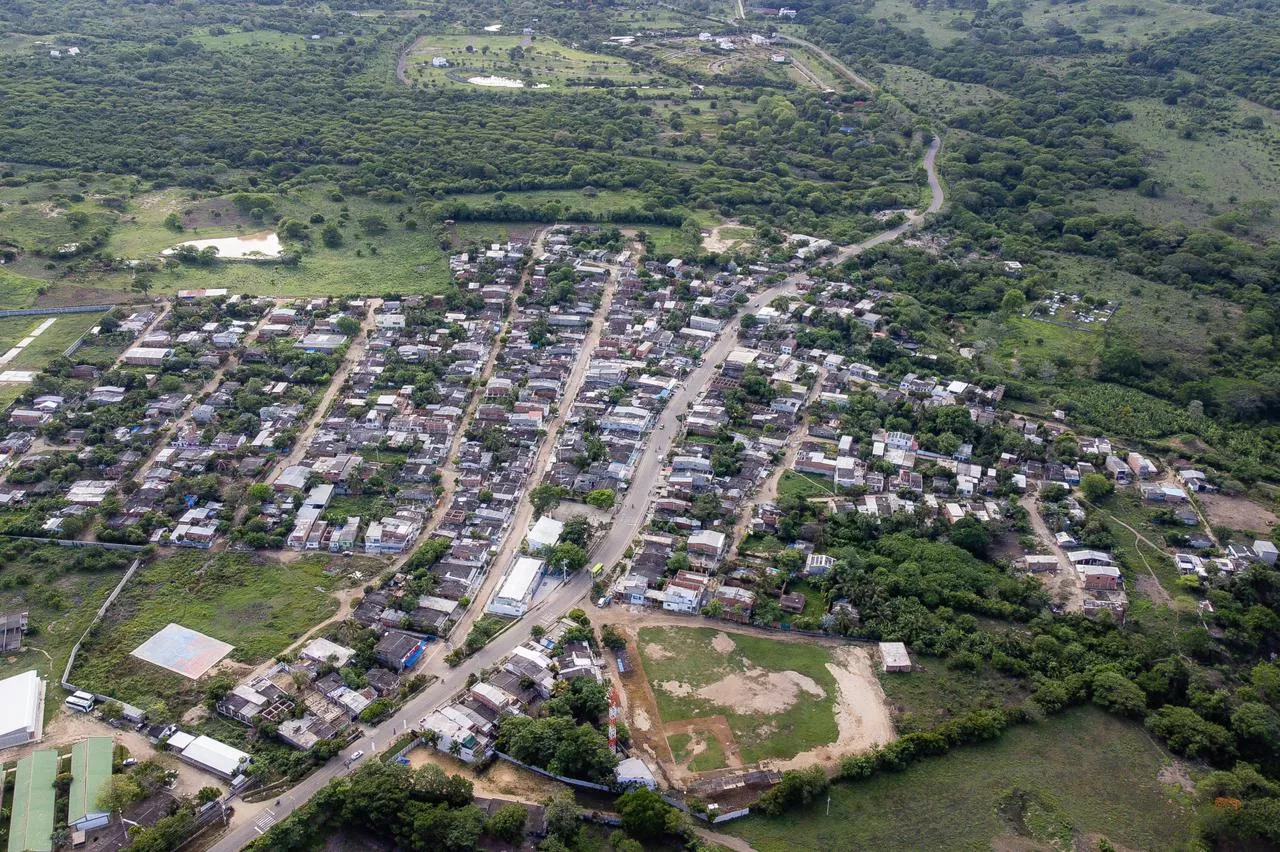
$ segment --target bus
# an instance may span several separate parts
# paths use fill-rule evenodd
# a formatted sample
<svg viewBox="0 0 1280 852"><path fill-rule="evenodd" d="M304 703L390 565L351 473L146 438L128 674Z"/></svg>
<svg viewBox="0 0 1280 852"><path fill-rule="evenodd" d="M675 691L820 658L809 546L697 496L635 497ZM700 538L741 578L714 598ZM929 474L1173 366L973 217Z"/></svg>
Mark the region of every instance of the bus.
<svg viewBox="0 0 1280 852"><path fill-rule="evenodd" d="M592 577L598 577L604 569L604 565L602 562L598 562L592 567L591 572Z"/></svg>

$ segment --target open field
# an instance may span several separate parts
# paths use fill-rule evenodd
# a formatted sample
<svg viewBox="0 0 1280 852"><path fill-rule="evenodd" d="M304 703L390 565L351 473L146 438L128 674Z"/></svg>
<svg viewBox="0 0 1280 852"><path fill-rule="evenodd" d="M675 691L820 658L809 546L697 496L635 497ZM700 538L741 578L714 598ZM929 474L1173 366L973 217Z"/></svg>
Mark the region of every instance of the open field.
<svg viewBox="0 0 1280 852"><path fill-rule="evenodd" d="M1261 212L1259 205L1273 204L1280 195L1280 113L1226 94L1214 101L1215 113L1183 104L1168 105L1156 99L1142 98L1126 102L1134 117L1116 125L1119 134L1148 151L1147 163L1164 194L1151 199L1134 192L1096 192L1095 201L1106 210L1130 210L1142 218L1160 222L1180 221L1192 225L1225 224L1266 237L1280 233L1280 214ZM1261 129L1245 129L1241 123L1250 116L1264 123Z"/></svg>
<svg viewBox="0 0 1280 852"><path fill-rule="evenodd" d="M835 491L832 484L815 475L797 472L792 470L782 472L778 486L778 497L792 497L807 498L833 495Z"/></svg>
<svg viewBox="0 0 1280 852"><path fill-rule="evenodd" d="M647 722L661 726L663 737L691 735L688 740L667 740L665 752L682 749L688 760L702 759L691 772L722 762L715 749L723 749L725 766L741 766L769 760L807 764L835 757L822 747L838 745L842 753L892 738L892 731L865 650L854 648L831 648L724 632L711 628L641 627L635 637L658 718ZM643 730L644 724L633 724L633 731Z"/></svg>
<svg viewBox="0 0 1280 852"><path fill-rule="evenodd" d="M1061 3L1054 0L1033 0L1025 5L1022 18L1026 26L1035 32L1046 32L1053 23L1072 28L1090 38L1100 39L1110 44L1123 44L1134 38L1151 39L1194 27L1200 27L1223 21L1222 17L1192 6L1166 0L1141 0L1121 5L1102 0L1081 0L1069 3Z"/></svg>
<svg viewBox="0 0 1280 852"><path fill-rule="evenodd" d="M898 95L913 110L934 118L945 119L967 109L984 106L1004 98L1002 93L982 85L956 82L936 77L914 68L901 65L884 65L884 86Z"/></svg>
<svg viewBox="0 0 1280 852"><path fill-rule="evenodd" d="M1015 727L994 743L960 748L942 757L929 758L899 773L882 773L865 781L832 786L829 817L824 800L775 820L754 816L722 826L720 830L744 838L761 852L852 849L900 850L929 849L945 850L1073 848L1073 835L1092 849L1103 835L1115 846L1132 849L1170 849L1180 847L1189 837L1192 812L1183 792L1160 781L1160 772L1173 762L1138 726L1085 707L1034 725Z"/></svg>
<svg viewBox="0 0 1280 852"><path fill-rule="evenodd" d="M632 63L614 56L586 51L540 36L489 34L461 35L433 35L421 37L408 52L404 71L410 83L422 85L476 86L466 81L472 77L496 76L525 82L524 88L566 89L582 87L589 80L606 80L615 85L658 87L682 84L647 72ZM433 67L433 58L442 57L448 62L448 67ZM501 91L503 86L486 87Z"/></svg>
<svg viewBox="0 0 1280 852"><path fill-rule="evenodd" d="M964 9L920 8L910 0L877 0L867 13L905 31L915 31L924 37L935 47L945 47L966 37L961 27L967 28L973 17L973 12Z"/></svg>
<svg viewBox="0 0 1280 852"><path fill-rule="evenodd" d="M896 726L901 733L910 730L926 730L957 716L976 710L1012 706L1022 701L1028 693L1023 683L988 668L978 672L957 671L947 668L943 659L913 655L913 671L909 673L879 673L880 683L890 704Z"/></svg>
<svg viewBox="0 0 1280 852"><path fill-rule="evenodd" d="M772 62L770 57L781 52L776 46L750 44L744 41L731 51L722 50L713 42L701 41L695 37L658 42L648 42L637 45L659 63L699 74L728 78L748 74L760 79L778 83L793 79L790 66ZM806 78L800 78L801 85L806 88L819 88Z"/></svg>
<svg viewBox="0 0 1280 852"><path fill-rule="evenodd" d="M36 316L0 318L0 354L5 353L50 318L56 320L10 361L2 369L41 369L57 358L101 319L102 315L97 313L61 314L55 317Z"/></svg>
<svg viewBox="0 0 1280 852"><path fill-rule="evenodd" d="M320 241L321 224L311 224L300 263L292 267L285 264L224 261L210 267L171 265L154 277L154 293L170 293L182 288L224 287L235 293L262 293L284 296L438 292L449 283L443 254L429 229L416 222L404 203L381 203L359 197L343 198L331 184L309 184L276 201L276 210L285 217L307 222L318 213L326 223L338 223L343 236L342 245L330 249ZM157 257L161 251L183 241L229 236L261 230L262 226L239 213L227 199L217 197L192 201L177 191L167 190L134 198L108 244L108 250L127 258ZM178 234L165 226L164 221L171 212L181 215L186 229ZM374 233L361 222L375 216L385 225L385 231ZM128 285L128 277L121 273L112 280L124 290Z"/></svg>
<svg viewBox="0 0 1280 852"><path fill-rule="evenodd" d="M46 720L61 707L61 693L56 687L72 648L92 619L96 611L132 560L129 555L89 550L80 551L54 546L37 546L29 542L5 540L0 547L0 612L28 611L30 628L23 642L25 651L0 656L0 679L34 668L49 679L50 686L46 708Z"/></svg>
<svg viewBox="0 0 1280 852"><path fill-rule="evenodd" d="M1234 530L1249 531L1257 534L1264 538L1268 536L1272 527L1280 521L1273 509L1247 498L1217 494L1202 493L1196 496L1210 524L1226 526Z"/></svg>
<svg viewBox="0 0 1280 852"><path fill-rule="evenodd" d="M315 624L337 611L337 603L330 593L340 581L325 571L330 561L326 554L282 563L250 554L209 554L196 552L174 555L149 564L133 578L81 654L73 676L76 683L145 708L157 700L165 703L170 711L180 711L200 697L200 684L132 657L131 652L167 624L175 623L234 645L230 658L212 670L238 672L273 657Z"/></svg>

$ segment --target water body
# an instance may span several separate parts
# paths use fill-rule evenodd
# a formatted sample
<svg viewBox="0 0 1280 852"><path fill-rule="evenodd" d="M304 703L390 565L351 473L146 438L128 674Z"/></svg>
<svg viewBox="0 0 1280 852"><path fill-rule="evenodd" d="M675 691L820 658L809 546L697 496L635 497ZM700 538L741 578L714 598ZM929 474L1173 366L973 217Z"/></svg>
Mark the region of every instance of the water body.
<svg viewBox="0 0 1280 852"><path fill-rule="evenodd" d="M277 233L270 231L239 236L189 241L182 243L177 247L164 250L161 254L172 255L179 246L190 246L200 250L212 246L218 250L218 257L224 259L274 259L279 257L282 249Z"/></svg>

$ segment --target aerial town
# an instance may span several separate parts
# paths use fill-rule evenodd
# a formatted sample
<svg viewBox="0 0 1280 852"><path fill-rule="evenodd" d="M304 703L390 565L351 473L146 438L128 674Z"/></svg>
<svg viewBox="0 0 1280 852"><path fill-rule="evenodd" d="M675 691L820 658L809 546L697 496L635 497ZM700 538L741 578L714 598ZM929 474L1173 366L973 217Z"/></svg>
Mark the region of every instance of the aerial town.
<svg viewBox="0 0 1280 852"><path fill-rule="evenodd" d="M816 0L794 7L688 0L589 3L393 0L344 6L229 0L0 4L0 848L12 852L401 852L830 852L834 850L1263 850L1280 844L1280 200L1277 0L957 4Z"/></svg>

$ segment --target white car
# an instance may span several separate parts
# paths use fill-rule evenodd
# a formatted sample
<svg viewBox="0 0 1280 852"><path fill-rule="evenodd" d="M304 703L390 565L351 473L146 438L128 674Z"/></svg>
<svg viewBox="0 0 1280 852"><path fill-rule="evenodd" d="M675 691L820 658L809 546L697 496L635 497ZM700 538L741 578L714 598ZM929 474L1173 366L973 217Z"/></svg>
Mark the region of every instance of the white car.
<svg viewBox="0 0 1280 852"><path fill-rule="evenodd" d="M361 759L364 755L363 750L357 750L351 754L348 760L351 764Z"/></svg>

